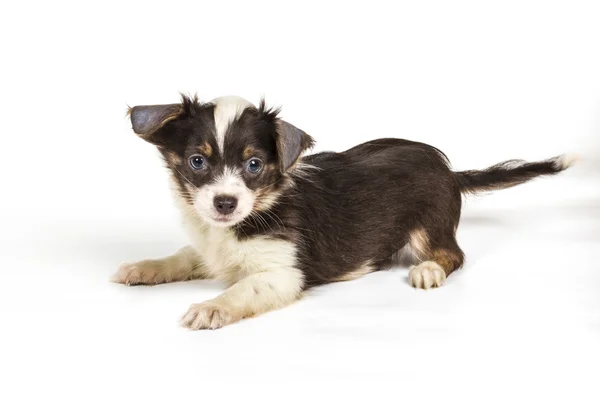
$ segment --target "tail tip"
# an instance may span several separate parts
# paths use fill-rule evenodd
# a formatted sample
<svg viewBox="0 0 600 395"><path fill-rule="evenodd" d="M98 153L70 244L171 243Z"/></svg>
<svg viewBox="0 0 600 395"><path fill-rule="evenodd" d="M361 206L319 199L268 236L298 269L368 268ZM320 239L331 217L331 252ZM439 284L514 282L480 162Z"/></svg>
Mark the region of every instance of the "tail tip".
<svg viewBox="0 0 600 395"><path fill-rule="evenodd" d="M558 169L556 170L562 171L567 169L571 167L582 159L580 155L578 154L572 153L568 153L557 157L553 160L556 168Z"/></svg>

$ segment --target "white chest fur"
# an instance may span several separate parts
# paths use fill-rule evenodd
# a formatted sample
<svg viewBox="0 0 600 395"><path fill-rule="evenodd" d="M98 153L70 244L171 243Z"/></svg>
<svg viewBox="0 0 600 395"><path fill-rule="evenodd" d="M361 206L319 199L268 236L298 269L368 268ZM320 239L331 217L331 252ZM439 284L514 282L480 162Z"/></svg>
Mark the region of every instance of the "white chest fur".
<svg viewBox="0 0 600 395"><path fill-rule="evenodd" d="M253 274L271 271L290 273L298 280L302 279L302 275L296 264L296 245L290 242L259 236L240 241L230 228L221 228L212 226L201 220L195 210L175 192L175 201L183 216L183 224L191 245L197 253L206 272L213 278L232 284Z"/></svg>
<svg viewBox="0 0 600 395"><path fill-rule="evenodd" d="M275 270L295 269L296 264L296 249L294 244L283 240L276 240L260 236L240 241L232 230L225 228L212 227L193 217L185 217L184 226L193 247L201 259L206 271L214 278L232 284L252 274Z"/></svg>

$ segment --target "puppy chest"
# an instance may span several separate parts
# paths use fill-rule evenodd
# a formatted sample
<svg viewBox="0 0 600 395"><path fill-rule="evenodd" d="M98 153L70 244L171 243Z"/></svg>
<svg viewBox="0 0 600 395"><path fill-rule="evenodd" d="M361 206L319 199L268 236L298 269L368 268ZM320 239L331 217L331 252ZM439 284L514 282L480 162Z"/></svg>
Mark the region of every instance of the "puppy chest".
<svg viewBox="0 0 600 395"><path fill-rule="evenodd" d="M235 236L230 232L218 230L210 232L205 232L193 234L191 240L193 246L202 260L207 269L218 279L236 281L247 271L247 263L246 255L243 244L236 240Z"/></svg>
<svg viewBox="0 0 600 395"><path fill-rule="evenodd" d="M191 242L207 269L215 278L230 282L234 282L254 273L296 267L296 249L293 244L282 240L275 240L257 237L240 241L233 231L226 229L210 228L206 231L200 232L191 232Z"/></svg>

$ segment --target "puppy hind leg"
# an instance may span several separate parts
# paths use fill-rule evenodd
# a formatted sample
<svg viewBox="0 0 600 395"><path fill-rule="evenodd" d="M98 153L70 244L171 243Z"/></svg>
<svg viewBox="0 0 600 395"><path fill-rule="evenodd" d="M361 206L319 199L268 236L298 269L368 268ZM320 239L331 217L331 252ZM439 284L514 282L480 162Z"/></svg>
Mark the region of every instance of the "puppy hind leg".
<svg viewBox="0 0 600 395"><path fill-rule="evenodd" d="M147 259L135 263L123 264L111 278L112 282L130 285L151 285L202 278L208 278L208 274L203 269L203 264L200 258L191 246L187 246L182 248L172 255L161 259Z"/></svg>
<svg viewBox="0 0 600 395"><path fill-rule="evenodd" d="M461 267L464 261L464 254L456 242L454 231L440 232L426 232L422 230L411 233L411 239L410 244L412 248L421 262L419 264L411 266L408 277L410 285L416 288L426 289L439 287L443 285L449 275L453 272Z"/></svg>

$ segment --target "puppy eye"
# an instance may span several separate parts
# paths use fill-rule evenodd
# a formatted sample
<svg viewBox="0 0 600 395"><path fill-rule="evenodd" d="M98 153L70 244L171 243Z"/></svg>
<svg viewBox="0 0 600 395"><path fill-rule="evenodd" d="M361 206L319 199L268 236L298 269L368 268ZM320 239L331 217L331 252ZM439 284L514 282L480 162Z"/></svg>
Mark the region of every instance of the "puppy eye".
<svg viewBox="0 0 600 395"><path fill-rule="evenodd" d="M192 155L189 160L190 165L193 169L197 170L201 170L205 168L206 166L206 159L201 155L196 154L198 155Z"/></svg>
<svg viewBox="0 0 600 395"><path fill-rule="evenodd" d="M256 158L251 158L247 163L247 171L255 174L261 171L263 167L263 163L260 159Z"/></svg>

